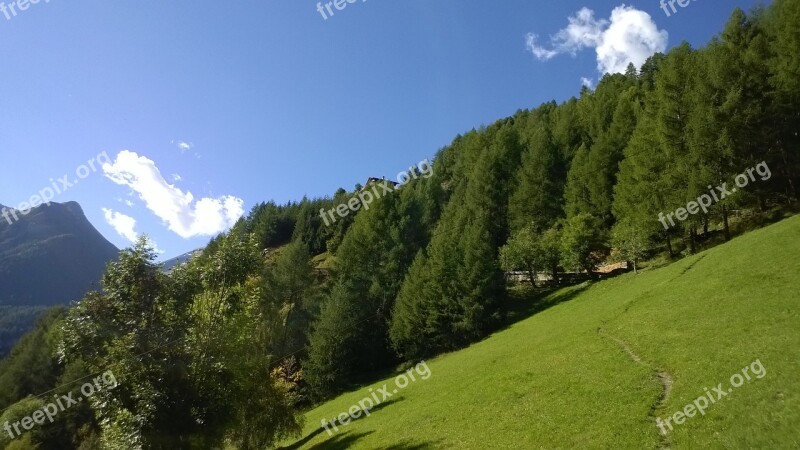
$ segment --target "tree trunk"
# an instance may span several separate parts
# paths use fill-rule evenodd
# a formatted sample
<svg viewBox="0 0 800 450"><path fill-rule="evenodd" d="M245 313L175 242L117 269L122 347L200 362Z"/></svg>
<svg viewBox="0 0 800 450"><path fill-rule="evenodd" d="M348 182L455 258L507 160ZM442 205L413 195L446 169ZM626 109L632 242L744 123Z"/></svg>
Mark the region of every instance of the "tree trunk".
<svg viewBox="0 0 800 450"><path fill-rule="evenodd" d="M788 184L789 198L791 203L796 203L798 200L798 191L795 182L795 178L790 165L791 162L787 155L787 153L783 147L780 152L784 165L786 172L786 176Z"/></svg>
<svg viewBox="0 0 800 450"><path fill-rule="evenodd" d="M791 176L791 174L788 178L789 187L790 191L790 202L797 203L798 201L798 191L794 182Z"/></svg>
<svg viewBox="0 0 800 450"><path fill-rule="evenodd" d="M533 288L537 288L536 281L536 273L535 269L528 268L528 272L529 276L529 280Z"/></svg>
<svg viewBox="0 0 800 450"><path fill-rule="evenodd" d="M672 245L670 236L668 231L665 231L666 242L670 258L674 258L674 253Z"/></svg>
<svg viewBox="0 0 800 450"><path fill-rule="evenodd" d="M730 241L731 237L728 216L728 212L727 207L724 203L722 206L722 210L724 227L724 233L725 239L726 241Z"/></svg>

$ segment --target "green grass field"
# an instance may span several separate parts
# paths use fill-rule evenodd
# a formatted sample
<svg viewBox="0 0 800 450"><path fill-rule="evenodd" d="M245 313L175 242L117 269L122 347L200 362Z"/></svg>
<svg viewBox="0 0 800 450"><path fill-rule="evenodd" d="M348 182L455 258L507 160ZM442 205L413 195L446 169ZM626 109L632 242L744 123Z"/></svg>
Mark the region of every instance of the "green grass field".
<svg viewBox="0 0 800 450"><path fill-rule="evenodd" d="M373 410L369 417L360 418L331 436L320 428L321 418L331 419L387 383L394 388L393 377L336 398L305 414L308 421L301 440L284 444L290 448L337 449L522 448L800 448L800 217L794 217L662 268L558 291L545 298L546 305L520 305L525 309L544 309L467 349L426 361L432 373L428 379L415 381ZM767 371L761 379L754 377L707 408L704 415L694 415L664 437L656 426L655 417L667 418L721 383L727 391L731 376L758 359Z"/></svg>

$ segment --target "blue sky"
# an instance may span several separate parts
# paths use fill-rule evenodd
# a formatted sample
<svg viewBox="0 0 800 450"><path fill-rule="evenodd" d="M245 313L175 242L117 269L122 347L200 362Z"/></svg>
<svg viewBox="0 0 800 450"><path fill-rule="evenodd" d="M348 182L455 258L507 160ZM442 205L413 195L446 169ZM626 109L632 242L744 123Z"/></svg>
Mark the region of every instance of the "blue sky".
<svg viewBox="0 0 800 450"><path fill-rule="evenodd" d="M175 0L164 2L42 0L7 20L0 12L0 65L2 69L0 104L0 203L15 207L67 173L74 180L76 169L103 151L115 162L105 174L102 168L55 198L54 202L79 201L91 222L117 247L127 246L132 233L148 233L168 258L205 245L211 234L257 203L272 199L278 202L329 195L341 186L348 189L372 176L394 178L397 173L433 155L459 133L553 99L560 102L578 94L584 77L596 82L599 76L597 48L615 49L617 34L575 36L563 31L572 16L579 32L587 25L600 32L611 28L621 32L648 13L657 30L668 32L667 48L686 40L696 46L704 44L721 29L734 7L751 8L756 0L694 1L667 18L656 0L626 3L636 13L612 20L612 11L623 4L609 1L458 1L454 0L356 1L324 20L313 0L289 0L221 2ZM594 14L577 14L585 6Z"/></svg>

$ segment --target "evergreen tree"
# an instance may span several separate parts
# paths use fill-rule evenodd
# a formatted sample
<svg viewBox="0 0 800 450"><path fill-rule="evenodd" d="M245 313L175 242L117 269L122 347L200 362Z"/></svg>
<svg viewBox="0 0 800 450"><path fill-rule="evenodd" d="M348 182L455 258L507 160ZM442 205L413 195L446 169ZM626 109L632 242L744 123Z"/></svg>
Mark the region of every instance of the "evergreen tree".
<svg viewBox="0 0 800 450"><path fill-rule="evenodd" d="M768 65L771 75L770 82L775 91L772 99L774 107L771 126L777 128L773 145L779 156L776 160L786 184L785 192L790 199L797 203L800 193L800 152L795 151L800 145L800 74L800 35L797 30L800 22L800 4L792 0L775 0L767 16L767 30L770 43L771 57Z"/></svg>
<svg viewBox="0 0 800 450"><path fill-rule="evenodd" d="M540 114L532 114L526 126L527 137L523 138L526 150L523 154L521 166L517 174L516 188L510 197L509 220L512 231L520 230L532 222L536 230L542 231L553 225L563 214L563 200L566 169L561 153L555 144L550 130L549 117L544 113L553 107L543 105L544 112Z"/></svg>
<svg viewBox="0 0 800 450"><path fill-rule="evenodd" d="M390 331L394 347L406 358L415 358L461 347L479 338L497 322L504 289L504 278L497 261L498 249L508 238L507 211L509 189L504 180L508 180L519 163L521 148L513 122L501 122L490 128L484 138L491 143L482 152L467 183L457 190L444 212L425 255L416 259L398 296ZM474 140L472 144L479 143L483 140Z"/></svg>
<svg viewBox="0 0 800 450"><path fill-rule="evenodd" d="M342 243L337 255L334 286L329 296L323 303L319 318L313 326L308 357L305 363L307 379L317 398L323 398L342 390L354 381L372 372L384 369L396 362L394 353L389 349L388 326L395 299L404 275L414 256L425 241L425 235L419 227L422 220L422 207L416 193L406 186L401 193L384 196L374 203L368 212L359 215Z"/></svg>

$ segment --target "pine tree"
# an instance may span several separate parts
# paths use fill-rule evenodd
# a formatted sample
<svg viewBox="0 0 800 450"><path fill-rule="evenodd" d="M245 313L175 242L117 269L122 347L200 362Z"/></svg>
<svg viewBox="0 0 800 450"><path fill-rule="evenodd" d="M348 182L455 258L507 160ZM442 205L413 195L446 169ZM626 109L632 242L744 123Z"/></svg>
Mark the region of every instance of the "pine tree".
<svg viewBox="0 0 800 450"><path fill-rule="evenodd" d="M672 179L664 175L669 163L667 155L657 134L655 115L652 109L648 109L642 117L625 151L625 157L620 165L619 180L615 188L613 212L618 223L626 219L630 226L652 236L662 236L671 256L674 252L671 240L671 226L668 222L666 230L659 222L659 215L667 214L674 209L675 202Z"/></svg>
<svg viewBox="0 0 800 450"><path fill-rule="evenodd" d="M772 100L774 106L771 123L776 129L774 145L779 155L776 161L785 179L787 196L796 203L800 197L800 153L796 150L800 144L800 72L800 34L797 27L800 22L800 3L792 0L775 0L764 21L768 33L767 37L770 43L770 60L768 65L771 74L770 82L775 91Z"/></svg>
<svg viewBox="0 0 800 450"><path fill-rule="evenodd" d="M566 179L566 170L561 151L556 147L551 134L548 115L532 114L526 128L528 136L525 140L526 151L523 153L521 166L517 174L517 186L510 198L509 211L509 223L512 231L520 230L532 222L535 229L542 231L547 229L563 216L563 198Z"/></svg>

